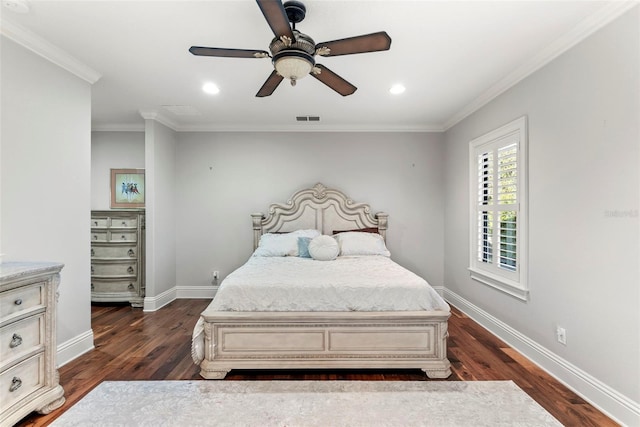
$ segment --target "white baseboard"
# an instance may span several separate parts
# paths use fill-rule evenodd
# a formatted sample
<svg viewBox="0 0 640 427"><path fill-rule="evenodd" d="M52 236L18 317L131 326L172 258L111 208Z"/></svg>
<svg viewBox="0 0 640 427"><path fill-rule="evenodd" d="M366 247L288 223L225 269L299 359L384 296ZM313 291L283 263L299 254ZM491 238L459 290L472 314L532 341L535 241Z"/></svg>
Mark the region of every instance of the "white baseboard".
<svg viewBox="0 0 640 427"><path fill-rule="evenodd" d="M177 286L177 299L213 299L217 291L219 286Z"/></svg>
<svg viewBox="0 0 640 427"><path fill-rule="evenodd" d="M174 287L154 297L144 297L143 312L152 312L156 311L175 300L177 298L177 294L176 287Z"/></svg>
<svg viewBox="0 0 640 427"><path fill-rule="evenodd" d="M80 356L94 349L93 332L91 329L57 346L57 362L59 367L68 363Z"/></svg>
<svg viewBox="0 0 640 427"><path fill-rule="evenodd" d="M218 286L176 286L155 297L145 297L143 311L148 312L156 311L168 304L177 299L212 299L217 291Z"/></svg>
<svg viewBox="0 0 640 427"><path fill-rule="evenodd" d="M534 341L457 294L445 288L444 296L447 301L519 352L590 403L615 421L626 426L640 426L640 403L634 401L610 387L551 351Z"/></svg>

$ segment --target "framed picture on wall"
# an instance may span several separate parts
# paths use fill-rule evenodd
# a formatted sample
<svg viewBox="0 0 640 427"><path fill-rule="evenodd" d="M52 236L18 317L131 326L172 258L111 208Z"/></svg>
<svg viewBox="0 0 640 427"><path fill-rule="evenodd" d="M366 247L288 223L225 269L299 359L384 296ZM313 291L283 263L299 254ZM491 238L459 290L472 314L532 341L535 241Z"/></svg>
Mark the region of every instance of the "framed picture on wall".
<svg viewBox="0 0 640 427"><path fill-rule="evenodd" d="M140 208L145 206L145 176L144 169L111 169L111 208Z"/></svg>

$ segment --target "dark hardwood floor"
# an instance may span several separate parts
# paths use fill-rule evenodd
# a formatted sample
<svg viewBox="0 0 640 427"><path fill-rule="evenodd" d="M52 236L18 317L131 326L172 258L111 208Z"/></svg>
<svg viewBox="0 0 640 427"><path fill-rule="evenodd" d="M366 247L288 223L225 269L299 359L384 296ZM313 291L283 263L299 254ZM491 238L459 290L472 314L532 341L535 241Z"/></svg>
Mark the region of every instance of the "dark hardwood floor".
<svg viewBox="0 0 640 427"><path fill-rule="evenodd" d="M192 363L190 352L191 333L199 314L208 304L209 300L177 300L157 312L144 313L127 305L92 306L92 321L95 349L60 368L60 382L65 390L66 402L63 407L48 415L31 414L20 422L18 426L46 426L104 380L201 380L198 367ZM615 426L615 423L556 380L456 309L452 309L452 315L449 324L448 356L452 364L453 373L447 381L512 380L565 426ZM226 380L374 380L389 381L430 380L419 370L358 371L354 370L306 371L231 371Z"/></svg>

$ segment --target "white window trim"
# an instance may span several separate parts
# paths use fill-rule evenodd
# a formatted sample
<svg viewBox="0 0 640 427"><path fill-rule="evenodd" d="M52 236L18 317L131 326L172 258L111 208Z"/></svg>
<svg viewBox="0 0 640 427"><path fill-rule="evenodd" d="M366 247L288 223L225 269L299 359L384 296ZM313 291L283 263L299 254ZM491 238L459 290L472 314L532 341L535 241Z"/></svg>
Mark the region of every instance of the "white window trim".
<svg viewBox="0 0 640 427"><path fill-rule="evenodd" d="M528 168L528 158L527 117L523 116L501 127L470 141L469 146L469 195L470 207L469 266L470 276L473 280L491 287L524 301L529 299L528 279ZM477 155L480 148L509 137L518 136L518 230L517 249L518 263L517 274L507 277L497 274L490 268L486 268L477 260L478 234L477 218L478 212L477 190L478 186Z"/></svg>

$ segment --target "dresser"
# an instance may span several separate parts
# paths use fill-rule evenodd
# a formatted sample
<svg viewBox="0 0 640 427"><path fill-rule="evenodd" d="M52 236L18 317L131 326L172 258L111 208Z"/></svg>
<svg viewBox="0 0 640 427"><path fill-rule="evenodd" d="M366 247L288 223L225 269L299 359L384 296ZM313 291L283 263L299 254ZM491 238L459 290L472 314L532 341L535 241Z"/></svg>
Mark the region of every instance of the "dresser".
<svg viewBox="0 0 640 427"><path fill-rule="evenodd" d="M145 220L144 209L133 209L129 210L120 210L92 211L91 216L91 302L129 302L134 307L142 307L145 294L145 260L144 256L145 234Z"/></svg>
<svg viewBox="0 0 640 427"><path fill-rule="evenodd" d="M33 411L46 414L60 407L65 401L63 388L59 384L59 378L56 361L56 320L57 288L59 284L59 274L64 264L50 263L23 263L12 262L0 264L0 426L11 426Z"/></svg>

